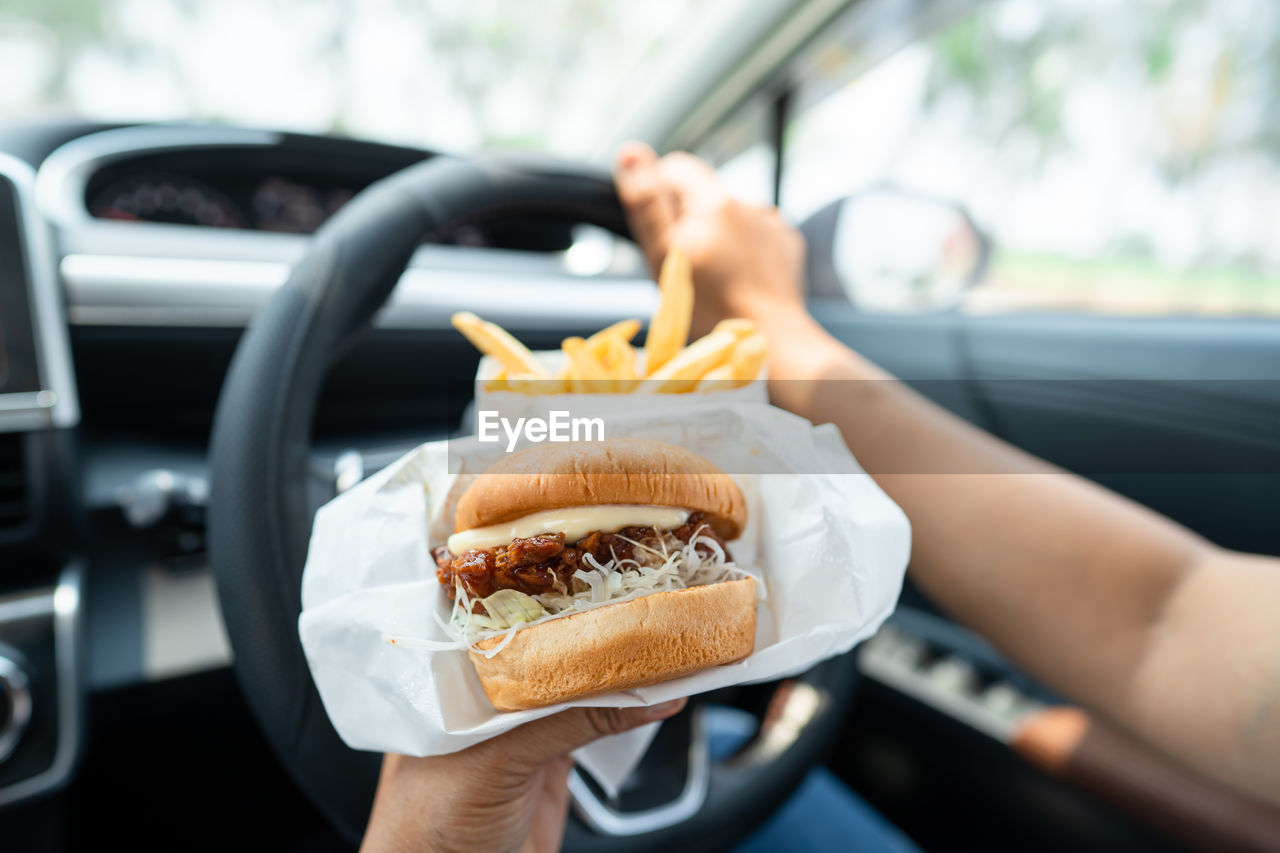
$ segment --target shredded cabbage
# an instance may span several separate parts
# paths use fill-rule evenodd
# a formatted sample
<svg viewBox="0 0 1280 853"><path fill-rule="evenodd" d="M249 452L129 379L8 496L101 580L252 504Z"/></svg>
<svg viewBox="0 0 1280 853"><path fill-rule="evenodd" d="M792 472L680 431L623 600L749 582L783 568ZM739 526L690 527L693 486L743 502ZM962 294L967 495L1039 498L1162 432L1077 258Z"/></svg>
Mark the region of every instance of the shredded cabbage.
<svg viewBox="0 0 1280 853"><path fill-rule="evenodd" d="M618 559L616 554L602 564L589 553L583 555L583 567L574 572L572 589L529 596L545 611L541 618L511 623L494 618L496 608L490 608L482 598L482 613L473 613L473 603L460 582L456 582L454 604L446 631L464 646L489 658L500 652L520 629L599 606L631 600L651 593L682 589L745 577L749 574L730 560L718 541L703 534L703 525L686 544L669 532L658 532L656 547L628 539L637 554L634 558ZM504 637L493 649L481 650L477 644L494 636ZM699 553L699 545L710 554Z"/></svg>

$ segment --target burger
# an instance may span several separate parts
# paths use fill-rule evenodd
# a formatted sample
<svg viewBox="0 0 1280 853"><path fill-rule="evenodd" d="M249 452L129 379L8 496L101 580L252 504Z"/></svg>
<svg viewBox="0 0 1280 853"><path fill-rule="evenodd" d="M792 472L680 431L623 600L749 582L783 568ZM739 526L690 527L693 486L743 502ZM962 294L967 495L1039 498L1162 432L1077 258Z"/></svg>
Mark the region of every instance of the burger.
<svg viewBox="0 0 1280 853"><path fill-rule="evenodd" d="M755 643L757 592L754 578L733 562L728 543L741 535L748 511L738 484L711 462L680 447L651 440L623 438L592 442L541 445L509 456L476 477L458 500L453 535L433 551L439 581L453 604L451 627L464 635L485 694L499 711L529 709L665 681L749 656Z"/></svg>

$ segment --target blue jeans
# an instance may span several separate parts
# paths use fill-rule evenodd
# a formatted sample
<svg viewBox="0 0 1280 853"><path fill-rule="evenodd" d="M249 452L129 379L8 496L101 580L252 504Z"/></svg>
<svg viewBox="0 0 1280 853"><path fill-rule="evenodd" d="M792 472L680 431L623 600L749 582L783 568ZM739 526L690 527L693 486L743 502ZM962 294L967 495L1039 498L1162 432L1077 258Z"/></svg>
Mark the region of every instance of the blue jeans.
<svg viewBox="0 0 1280 853"><path fill-rule="evenodd" d="M829 851L867 851L871 853L921 853L916 845L827 769L819 767L812 771L779 810L749 838L734 849L734 853L825 853ZM716 705L703 706L704 721L710 736L710 751L713 759L722 759L731 755L755 733L756 721L752 716L740 710Z"/></svg>
<svg viewBox="0 0 1280 853"><path fill-rule="evenodd" d="M819 767L812 771L782 807L754 834L734 849L734 853L825 853L829 851L867 851L871 853L921 853L914 843L859 797L829 770Z"/></svg>

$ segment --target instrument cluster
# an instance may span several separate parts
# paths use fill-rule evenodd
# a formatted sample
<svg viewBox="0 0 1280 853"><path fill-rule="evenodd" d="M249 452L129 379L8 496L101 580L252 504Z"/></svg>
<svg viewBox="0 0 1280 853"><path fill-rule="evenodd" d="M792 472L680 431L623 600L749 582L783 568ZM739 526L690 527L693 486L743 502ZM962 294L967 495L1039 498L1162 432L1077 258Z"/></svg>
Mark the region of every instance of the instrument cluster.
<svg viewBox="0 0 1280 853"><path fill-rule="evenodd" d="M305 234L312 233L355 194L357 188L343 183L303 181L281 175L251 176L217 184L193 175L165 171L144 170L128 174L109 184L88 199L88 209L93 217L133 222L147 222Z"/></svg>

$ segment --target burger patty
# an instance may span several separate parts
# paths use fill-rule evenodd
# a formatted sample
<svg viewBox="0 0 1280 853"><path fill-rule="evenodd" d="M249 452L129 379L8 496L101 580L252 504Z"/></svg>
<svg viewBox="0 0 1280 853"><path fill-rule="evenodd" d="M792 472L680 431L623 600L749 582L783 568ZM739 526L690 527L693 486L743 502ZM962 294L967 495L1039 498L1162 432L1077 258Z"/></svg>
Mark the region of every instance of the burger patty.
<svg viewBox="0 0 1280 853"><path fill-rule="evenodd" d="M703 513L693 513L681 527L662 532L650 527L629 527L615 533L591 532L571 545L566 543L563 533L537 535L513 541L508 545L482 550L474 549L455 556L444 544L432 550L432 555L438 566L437 577L451 599L456 595L456 583L460 582L471 598L484 598L501 589L513 589L531 595L557 590L563 592L571 591L574 572L583 567L583 556L590 553L596 562L603 564L614 558L621 560L636 558L636 543L661 552L667 533L687 544L696 534L713 540L728 552L723 540L706 521ZM709 553L710 549L700 545L700 552Z"/></svg>

